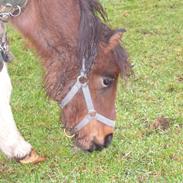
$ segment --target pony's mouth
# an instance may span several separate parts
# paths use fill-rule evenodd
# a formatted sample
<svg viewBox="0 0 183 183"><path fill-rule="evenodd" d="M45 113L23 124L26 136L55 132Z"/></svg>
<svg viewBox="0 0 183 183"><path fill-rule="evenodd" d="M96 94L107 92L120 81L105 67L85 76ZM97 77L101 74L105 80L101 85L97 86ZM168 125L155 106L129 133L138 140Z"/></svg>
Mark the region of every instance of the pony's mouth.
<svg viewBox="0 0 183 183"><path fill-rule="evenodd" d="M85 139L82 138L82 141L80 137L80 139L76 139L76 141L75 145L80 149L85 152L101 151L102 150L105 148L106 148L111 144L113 136L113 134L110 134L108 135L104 138L104 143L102 144L97 142L97 140L94 140L97 138L93 138L95 139L90 142L92 143L89 143L91 145L88 145L88 144L87 140L86 142Z"/></svg>

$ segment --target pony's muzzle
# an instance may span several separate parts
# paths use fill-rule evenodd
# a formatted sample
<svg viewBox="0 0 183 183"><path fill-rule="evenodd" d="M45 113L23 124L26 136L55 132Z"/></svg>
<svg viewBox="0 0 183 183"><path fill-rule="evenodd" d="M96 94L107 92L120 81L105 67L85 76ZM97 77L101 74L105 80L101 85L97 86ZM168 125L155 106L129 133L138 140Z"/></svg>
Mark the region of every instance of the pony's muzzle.
<svg viewBox="0 0 183 183"><path fill-rule="evenodd" d="M98 142L93 142L89 149L86 151L91 152L96 151L100 151L105 148L106 148L111 144L113 136L113 134L110 134L106 136L104 140L104 143L102 144L96 143Z"/></svg>

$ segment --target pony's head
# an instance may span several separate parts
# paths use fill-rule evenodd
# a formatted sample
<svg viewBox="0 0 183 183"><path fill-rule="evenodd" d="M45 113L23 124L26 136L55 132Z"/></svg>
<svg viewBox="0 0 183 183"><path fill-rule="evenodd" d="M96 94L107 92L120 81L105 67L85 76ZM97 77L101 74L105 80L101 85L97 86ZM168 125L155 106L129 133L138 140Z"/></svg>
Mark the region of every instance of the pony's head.
<svg viewBox="0 0 183 183"><path fill-rule="evenodd" d="M116 91L118 78L120 74L124 76L129 74L130 66L127 55L123 48L120 45L120 41L125 30L123 29L112 30L104 24L101 21L95 14L97 11L103 17L105 17L105 13L100 4L95 1L89 1L91 4L86 1L80 1L80 10L81 10L79 46L78 53L80 61L80 73L75 77L75 81L70 87L62 100L61 105L63 109L62 118L66 128L70 130L74 135L76 145L82 149L88 151L100 150L108 146L112 141L115 124L116 115L115 106Z"/></svg>
<svg viewBox="0 0 183 183"><path fill-rule="evenodd" d="M70 130L74 134L76 145L82 149L87 151L100 150L106 147L111 143L113 135L116 116L115 105L116 91L118 78L121 72L123 75L128 66L127 56L123 49L119 46L119 42L122 35L122 32L119 30L112 33L106 42L101 42L98 48L97 55L95 60L93 64L88 71L86 76L82 76L79 74L75 81L63 99L61 103L66 103L63 106L62 120L64 123L66 128ZM79 85L76 84L79 80ZM76 87L77 89L73 89Z"/></svg>

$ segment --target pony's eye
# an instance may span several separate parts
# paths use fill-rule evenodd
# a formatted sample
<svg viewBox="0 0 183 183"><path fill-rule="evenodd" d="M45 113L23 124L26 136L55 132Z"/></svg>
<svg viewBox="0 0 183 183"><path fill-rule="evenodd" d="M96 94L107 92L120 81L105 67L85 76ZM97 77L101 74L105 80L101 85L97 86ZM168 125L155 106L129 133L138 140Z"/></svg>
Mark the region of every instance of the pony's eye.
<svg viewBox="0 0 183 183"><path fill-rule="evenodd" d="M105 78L102 78L102 86L105 88L110 87L112 84L114 80L114 78L107 77L103 77Z"/></svg>

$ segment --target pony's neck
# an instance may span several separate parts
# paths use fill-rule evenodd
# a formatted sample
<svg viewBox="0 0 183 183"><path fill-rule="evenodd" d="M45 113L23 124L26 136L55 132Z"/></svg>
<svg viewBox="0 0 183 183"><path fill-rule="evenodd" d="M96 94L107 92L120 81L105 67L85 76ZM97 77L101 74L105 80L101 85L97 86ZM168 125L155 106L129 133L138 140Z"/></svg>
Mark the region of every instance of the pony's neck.
<svg viewBox="0 0 183 183"><path fill-rule="evenodd" d="M76 47L77 38L78 34L79 26L79 6L75 0L71 1L62 1L58 0L50 1L46 0L42 1L34 0L29 0L28 4L22 15L13 19L13 22L20 32L33 43L34 46L39 52L43 57L48 54L49 50L53 52L52 47L65 47L67 46L72 47ZM43 51L43 56L42 54Z"/></svg>
<svg viewBox="0 0 183 183"><path fill-rule="evenodd" d="M45 82L48 95L56 100L60 100L61 96L61 91L63 91L64 86L67 81L63 78L67 76L67 80L72 79L77 71L78 66L77 61L77 44L79 25L79 17L80 19L79 10L79 5L76 0L71 1L62 1L58 0L50 1L46 0L42 1L34 0L30 0L26 8L21 16L17 17L12 20L13 23L17 28L25 37L25 38L30 40L32 44L36 49L38 53L42 58L45 71Z"/></svg>

